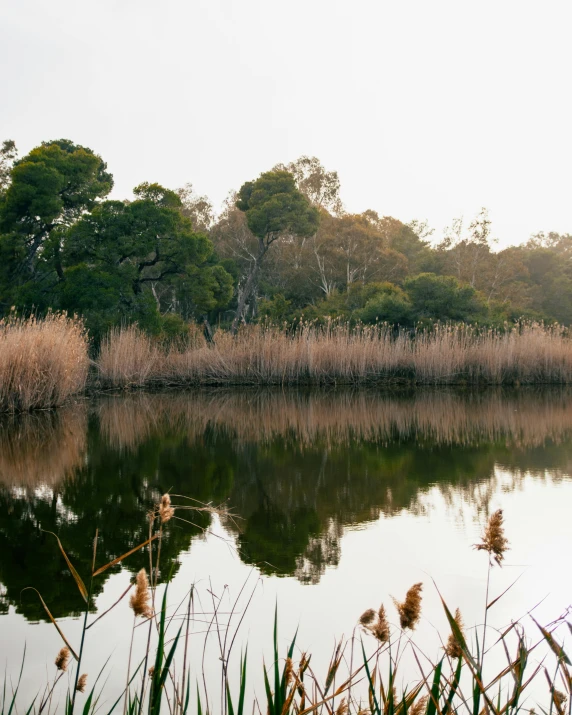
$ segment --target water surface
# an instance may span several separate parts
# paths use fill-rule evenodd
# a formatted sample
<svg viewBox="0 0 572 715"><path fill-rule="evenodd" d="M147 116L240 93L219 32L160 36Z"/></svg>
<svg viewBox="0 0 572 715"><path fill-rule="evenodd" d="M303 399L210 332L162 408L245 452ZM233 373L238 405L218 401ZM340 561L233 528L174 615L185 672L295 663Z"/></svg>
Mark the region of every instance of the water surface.
<svg viewBox="0 0 572 715"><path fill-rule="evenodd" d="M208 613L209 590L230 604L247 579L254 596L240 633L253 650L266 648L275 602L279 605L284 642L299 624L301 640L327 662L334 636L350 633L363 609L401 596L414 581L425 582L425 615L416 637L437 654L434 625L446 631L433 578L454 607L461 605L468 623L480 620L487 560L471 549L491 511L503 507L512 548L502 571L496 570L494 586L499 592L519 575L519 581L495 614L499 625L521 615L543 598L537 617L554 618L569 603L572 580L565 566L572 543L572 528L568 515L572 499L572 402L569 390L481 392L418 391L409 395L363 391L281 392L221 391L110 396L74 404L58 411L0 420L0 635L0 656L14 667L13 651L28 643L26 678L29 688L52 661L61 643L36 594L25 587L37 588L70 639L78 637L83 603L51 531L58 534L78 571L87 579L90 568L95 530L99 531L97 563L104 564L148 538L147 512L164 491L227 509L221 516L185 511L169 523L162 544L162 577L172 576L171 597L181 600L192 582L204 589L204 612ZM88 663L94 673L111 653L120 663L128 646L132 621L126 601L95 627ZM96 580L96 609L105 610L127 588L130 576L149 561L142 551ZM120 688L120 675L112 672L110 685ZM192 505L178 496L172 502Z"/></svg>

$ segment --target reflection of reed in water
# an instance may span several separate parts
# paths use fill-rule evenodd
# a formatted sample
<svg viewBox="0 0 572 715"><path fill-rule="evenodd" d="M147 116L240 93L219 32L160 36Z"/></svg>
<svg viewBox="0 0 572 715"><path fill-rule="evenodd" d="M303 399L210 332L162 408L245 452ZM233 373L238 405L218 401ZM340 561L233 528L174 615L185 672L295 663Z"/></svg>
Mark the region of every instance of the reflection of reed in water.
<svg viewBox="0 0 572 715"><path fill-rule="evenodd" d="M7 416L0 420L0 485L8 487L34 488L45 485L54 486L65 478L72 476L76 468L80 467L85 460L87 437L87 411L85 405L71 405L55 411L38 412L16 416Z"/></svg>
<svg viewBox="0 0 572 715"><path fill-rule="evenodd" d="M172 398L146 394L145 393L130 396L106 398L97 404L96 411L99 419L100 431L110 446L114 448L131 450L136 448L156 431L164 429L164 420L169 411L168 405L170 401L176 402Z"/></svg>
<svg viewBox="0 0 572 715"><path fill-rule="evenodd" d="M355 439L386 443L401 440L429 441L438 445L475 445L499 441L525 448L540 446L548 440L558 443L572 437L572 392L563 390L469 393L465 394L421 391L412 396L397 396L370 392L310 393L248 392L194 392L182 394L138 394L119 399L104 399L98 405L101 429L111 446L133 449L152 434L168 429L185 432L191 440L199 438L206 429L219 430L245 443L264 443L286 438L302 447L311 445L317 441L338 445Z"/></svg>

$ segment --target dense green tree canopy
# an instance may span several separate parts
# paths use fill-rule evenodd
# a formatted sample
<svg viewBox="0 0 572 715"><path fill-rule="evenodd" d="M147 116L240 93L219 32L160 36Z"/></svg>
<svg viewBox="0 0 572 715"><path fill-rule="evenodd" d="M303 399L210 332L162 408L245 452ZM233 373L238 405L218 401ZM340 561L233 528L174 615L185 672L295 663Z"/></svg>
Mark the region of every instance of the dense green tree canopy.
<svg viewBox="0 0 572 715"><path fill-rule="evenodd" d="M499 250L489 215L484 207L472 221L455 218L440 238L422 221L404 222L369 209L355 215L343 209L338 172L324 168L317 158L306 156L268 171L230 195L218 217L209 199L196 193L190 183L175 191L148 181L135 188L132 200L106 199L114 184L104 160L90 148L62 139L44 143L19 159L14 141L4 141L0 148L0 317L15 307L24 312L61 309L82 315L95 339L122 321L135 321L153 334L176 335L188 332L188 321L207 318L236 332L241 321L262 319L295 324L302 319L325 320L333 317L369 323L385 322L402 327L445 321L473 321L494 326L524 318L572 324L572 235L551 232L535 234L526 244Z"/></svg>
<svg viewBox="0 0 572 715"><path fill-rule="evenodd" d="M117 322L117 318L134 319L149 327L154 327L160 314L172 305L186 318L227 305L232 293L232 278L214 259L212 243L206 235L194 233L191 221L180 212L181 201L177 194L156 184L143 184L135 188L136 200L130 203L105 201L83 217L66 233L63 249L66 267L65 278L60 289L63 308L94 316L96 312L109 314L109 323Z"/></svg>
<svg viewBox="0 0 572 715"><path fill-rule="evenodd" d="M236 204L238 208L246 214L248 226L254 235L262 239L275 236L283 232L303 237L311 236L318 228L319 212L297 188L292 174L286 171L265 172L255 182L246 182L240 189Z"/></svg>
<svg viewBox="0 0 572 715"><path fill-rule="evenodd" d="M113 186L113 179L102 159L90 150L66 140L44 143L16 162L11 171L11 181L2 198L0 227L11 239L15 258L21 258L12 268L17 272L34 273L36 259L41 248L54 229L71 225L84 212L92 209L97 200L107 195Z"/></svg>

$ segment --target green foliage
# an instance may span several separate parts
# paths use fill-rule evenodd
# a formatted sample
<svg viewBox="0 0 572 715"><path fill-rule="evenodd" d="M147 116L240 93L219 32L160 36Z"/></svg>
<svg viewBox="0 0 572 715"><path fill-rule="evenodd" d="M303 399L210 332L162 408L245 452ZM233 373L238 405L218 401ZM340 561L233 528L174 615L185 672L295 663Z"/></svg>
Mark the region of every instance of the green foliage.
<svg viewBox="0 0 572 715"><path fill-rule="evenodd" d="M385 322L392 324L406 326L412 323L413 309L412 304L408 295L400 288L391 284L385 284L370 297L365 304L364 308L358 312L358 316L361 321L366 323Z"/></svg>
<svg viewBox="0 0 572 715"><path fill-rule="evenodd" d="M11 168L17 156L17 151L15 143L13 140L4 140L0 149L0 193L4 191L9 186L11 178Z"/></svg>
<svg viewBox="0 0 572 715"><path fill-rule="evenodd" d="M331 317L368 323L385 322L403 327L445 321L465 321L497 326L523 318L572 324L572 235L551 232L534 235L525 245L495 251L490 219L485 208L464 228L463 218L456 218L434 247L427 240L433 232L424 221L403 222L368 209L360 214L343 212L338 173L325 170L316 157L303 157L287 165L279 165L242 186L217 220L207 197L196 195L190 184L175 191L147 181L134 188L134 201L104 200L114 184L105 162L91 149L62 139L43 143L19 159L14 141L5 140L0 147L0 317L14 306L23 311L61 309L82 314L95 342L118 323L135 321L150 334L184 336L185 326L170 315L189 321L208 313L211 322L231 323L235 332L241 319L295 322L301 318L321 321Z"/></svg>
<svg viewBox="0 0 572 715"><path fill-rule="evenodd" d="M417 320L458 321L474 321L486 314L484 302L473 287L461 283L452 276L437 276L431 273L424 273L408 279L405 283L405 289L411 302L414 316Z"/></svg>
<svg viewBox="0 0 572 715"><path fill-rule="evenodd" d="M297 188L293 177L288 171L272 171L264 173L255 181L245 183L240 189L236 203L237 207L246 214L248 226L254 235L260 238L264 238L271 234L286 232L303 237L311 236L317 229L319 221L319 212Z"/></svg>
<svg viewBox="0 0 572 715"><path fill-rule="evenodd" d="M136 200L128 204L116 201L106 201L80 219L67 233L64 244L65 280L59 284L58 291L62 309L81 313L94 333L101 334L102 329L123 321L136 321L151 332L161 332L163 323L171 333L175 319L169 318L166 323L160 314L177 305L181 318L189 318L227 304L232 294L232 278L221 265L215 264L212 244L206 235L194 233L190 220L178 210L181 202L176 194L156 184L143 184L135 189Z"/></svg>
<svg viewBox="0 0 572 715"><path fill-rule="evenodd" d="M0 230L3 234L2 239L4 256L10 259L7 276L13 281L21 280L21 275L34 275L41 264L46 260L41 250L54 231L61 237L60 228L69 226L85 212L92 209L98 199L108 194L113 185L113 179L102 159L87 148L74 144L68 140L59 140L43 144L15 163L10 172L10 183L2 198L0 205ZM51 258L57 259L58 241L50 249Z"/></svg>
<svg viewBox="0 0 572 715"><path fill-rule="evenodd" d="M278 323L285 321L291 317L291 301L287 300L280 292L269 299L262 299L259 304L259 312L260 316L268 318L270 321Z"/></svg>

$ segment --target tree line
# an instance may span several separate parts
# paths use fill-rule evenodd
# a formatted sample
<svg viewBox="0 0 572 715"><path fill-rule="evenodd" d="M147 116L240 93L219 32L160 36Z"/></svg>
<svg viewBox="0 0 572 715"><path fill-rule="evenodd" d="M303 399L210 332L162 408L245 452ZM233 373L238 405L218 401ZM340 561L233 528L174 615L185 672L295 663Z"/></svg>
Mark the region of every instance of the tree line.
<svg viewBox="0 0 572 715"><path fill-rule="evenodd" d="M114 325L134 321L153 334L169 337L183 335L190 320L208 320L237 331L241 323L262 320L291 324L304 320L324 321L333 318L369 323L386 322L404 327L443 321L462 321L494 326L524 318L572 323L572 234L537 233L524 244L497 250L486 208L468 223L457 217L440 238L422 221L405 222L369 210L353 215L342 206L338 173L326 170L314 156L274 167L230 194L218 216L208 198L197 195L190 184L175 190L148 181L135 187L133 200L109 200L114 180L103 159L91 150L64 139L45 142L20 159L13 141L4 141L0 150L0 312L61 310L82 315L96 340Z"/></svg>

